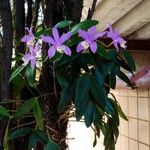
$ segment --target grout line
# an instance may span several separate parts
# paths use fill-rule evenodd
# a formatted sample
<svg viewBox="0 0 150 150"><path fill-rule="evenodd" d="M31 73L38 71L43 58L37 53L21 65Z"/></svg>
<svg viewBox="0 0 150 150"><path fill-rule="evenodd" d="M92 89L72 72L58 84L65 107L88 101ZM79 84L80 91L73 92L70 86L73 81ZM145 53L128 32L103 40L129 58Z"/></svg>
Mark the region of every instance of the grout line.
<svg viewBox="0 0 150 150"><path fill-rule="evenodd" d="M150 146L150 145L137 140L133 138L127 136L123 134L119 134L122 136L128 138L137 142L138 143L145 144L143 145L149 146Z"/></svg>

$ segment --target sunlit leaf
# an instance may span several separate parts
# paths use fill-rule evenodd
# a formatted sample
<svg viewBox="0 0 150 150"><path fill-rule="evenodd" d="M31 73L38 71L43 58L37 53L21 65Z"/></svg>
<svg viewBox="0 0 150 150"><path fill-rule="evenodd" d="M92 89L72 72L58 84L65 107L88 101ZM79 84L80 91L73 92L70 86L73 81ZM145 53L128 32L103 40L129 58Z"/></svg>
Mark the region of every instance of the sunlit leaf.
<svg viewBox="0 0 150 150"><path fill-rule="evenodd" d="M34 105L36 100L38 99L35 97L28 100L24 100L26 101L22 104L24 105L22 105L18 108L16 113L15 116L16 118L17 116L17 118L22 116L28 113L29 112L30 112Z"/></svg>
<svg viewBox="0 0 150 150"><path fill-rule="evenodd" d="M71 30L71 31L72 34L76 34L77 33L79 29L87 30L88 29L94 25L97 25L98 23L98 21L96 20L88 20L81 22L73 27Z"/></svg>
<svg viewBox="0 0 150 150"><path fill-rule="evenodd" d="M62 21L56 24L55 27L60 28L65 28L65 27L70 25L71 23L72 25L72 21L68 20L63 20L65 21Z"/></svg>
<svg viewBox="0 0 150 150"><path fill-rule="evenodd" d="M11 75L9 81L10 83L22 70L26 67L23 65L19 66Z"/></svg>

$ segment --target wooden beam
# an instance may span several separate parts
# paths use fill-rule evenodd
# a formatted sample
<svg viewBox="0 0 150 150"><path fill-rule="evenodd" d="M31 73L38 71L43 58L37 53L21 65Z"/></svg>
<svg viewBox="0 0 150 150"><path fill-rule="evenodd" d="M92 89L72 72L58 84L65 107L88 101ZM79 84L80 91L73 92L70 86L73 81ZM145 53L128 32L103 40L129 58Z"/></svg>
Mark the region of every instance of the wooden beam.
<svg viewBox="0 0 150 150"><path fill-rule="evenodd" d="M105 30L108 26L109 23L113 24L122 17L126 14L138 4L143 0L102 0L104 1L100 2L96 9L95 13L94 14L93 18L98 20L100 22L98 26L98 29L101 31Z"/></svg>
<svg viewBox="0 0 150 150"><path fill-rule="evenodd" d="M129 36L129 39L141 39L146 40L150 39L150 23L149 23L145 25L138 30L133 33Z"/></svg>
<svg viewBox="0 0 150 150"><path fill-rule="evenodd" d="M150 53L150 40L134 40L126 39L127 43L127 49L130 50L140 50L149 51ZM108 45L113 41L110 39L100 39L100 41L101 41L107 45ZM113 44L110 48L114 48Z"/></svg>
<svg viewBox="0 0 150 150"><path fill-rule="evenodd" d="M120 34L125 37L126 36L130 35L132 33L143 26L144 25L145 25L150 22L150 7L149 9L150 4L150 0L144 0L140 3L133 9L118 21L112 26L117 29L118 31L119 29Z"/></svg>

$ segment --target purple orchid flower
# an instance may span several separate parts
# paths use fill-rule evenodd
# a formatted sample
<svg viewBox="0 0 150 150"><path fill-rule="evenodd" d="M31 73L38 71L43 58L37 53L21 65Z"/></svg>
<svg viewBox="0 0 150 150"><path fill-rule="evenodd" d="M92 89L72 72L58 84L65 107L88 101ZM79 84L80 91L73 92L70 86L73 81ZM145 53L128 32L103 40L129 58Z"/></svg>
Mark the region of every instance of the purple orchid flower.
<svg viewBox="0 0 150 150"><path fill-rule="evenodd" d="M61 36L59 36L59 33L57 28L55 26L52 30L53 39L51 36L46 36L42 35L41 38L43 41L49 43L51 45L49 49L48 50L48 55L51 59L55 54L57 50L58 51L62 53L63 51L66 55L71 56L71 51L69 47L64 44L71 36L71 33L70 32L66 33Z"/></svg>
<svg viewBox="0 0 150 150"><path fill-rule="evenodd" d="M22 59L24 62L23 66L24 65L27 65L30 61L31 65L31 68L34 69L36 65L36 63L39 53L40 48L41 48L38 42L37 42L35 46L36 47L30 46L29 47L29 53L26 53Z"/></svg>
<svg viewBox="0 0 150 150"><path fill-rule="evenodd" d="M28 44L26 45L33 45L35 37L32 31L33 27L30 28L30 30L27 26L26 29L28 32L28 34L24 36L21 40L23 42Z"/></svg>
<svg viewBox="0 0 150 150"><path fill-rule="evenodd" d="M127 46L125 45L126 43L126 41L121 37L120 36L118 32L119 31L113 30L111 23L110 25L109 23L109 31L107 31L107 36L113 40L113 43L115 47L117 50L118 52L119 50L119 46L118 45L119 43L121 47L125 49L126 49Z"/></svg>
<svg viewBox="0 0 150 150"><path fill-rule="evenodd" d="M78 31L79 35L80 36L85 40L81 42L80 42L77 47L77 51L78 53L84 50L85 50L90 47L91 51L94 53L96 53L97 47L96 40L101 37L102 37L107 33L105 32L97 32L96 30L96 26L92 26L87 32L84 30L80 30Z"/></svg>

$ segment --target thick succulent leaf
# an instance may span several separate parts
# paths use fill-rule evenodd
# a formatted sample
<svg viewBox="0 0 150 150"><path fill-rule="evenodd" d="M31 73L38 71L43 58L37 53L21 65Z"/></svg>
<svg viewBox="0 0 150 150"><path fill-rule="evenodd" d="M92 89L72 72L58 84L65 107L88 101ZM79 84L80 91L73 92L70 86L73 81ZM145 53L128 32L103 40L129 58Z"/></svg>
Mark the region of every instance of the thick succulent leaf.
<svg viewBox="0 0 150 150"><path fill-rule="evenodd" d="M94 25L97 25L98 23L98 21L94 20L85 20L87 21L83 21L73 27L72 26L71 32L72 34L76 34L77 33L79 29L87 30L88 29Z"/></svg>
<svg viewBox="0 0 150 150"><path fill-rule="evenodd" d="M14 130L16 131L11 132L10 136L9 134L9 139L13 139L17 138L21 136L25 136L27 134L33 131L33 129L32 128L24 127L26 128L21 128Z"/></svg>
<svg viewBox="0 0 150 150"><path fill-rule="evenodd" d="M105 107L107 98L105 89L104 88L104 87L99 84L98 83L94 78L91 78L91 93L93 96L98 105L100 105L104 110Z"/></svg>
<svg viewBox="0 0 150 150"><path fill-rule="evenodd" d="M61 150L59 145L55 142L51 140L50 140L46 146L44 150Z"/></svg>
<svg viewBox="0 0 150 150"><path fill-rule="evenodd" d="M36 100L37 100L37 97L34 97L28 100L24 100L26 101L18 108L16 113L15 116L16 118L21 117L29 112L30 112L34 105Z"/></svg>
<svg viewBox="0 0 150 150"><path fill-rule="evenodd" d="M31 149L34 148L34 147L38 141L38 140L35 135L34 132L33 132L30 137L29 140L29 145L28 146L29 150L33 150Z"/></svg>
<svg viewBox="0 0 150 150"><path fill-rule="evenodd" d="M110 71L109 78L109 86L113 89L115 89L116 85L116 78L115 74L114 74L111 72Z"/></svg>
<svg viewBox="0 0 150 150"><path fill-rule="evenodd" d="M59 22L54 26L57 28L64 28L68 26L73 23L73 22L69 20L65 20L60 22Z"/></svg>
<svg viewBox="0 0 150 150"><path fill-rule="evenodd" d="M77 120L79 120L80 120L80 119L84 113L88 103L89 99L89 94L91 86L91 82L89 74L85 73L87 74L84 74L78 79L76 88L75 99L76 116Z"/></svg>
<svg viewBox="0 0 150 150"><path fill-rule="evenodd" d="M33 106L33 111L36 121L36 123L39 129L43 130L43 123L42 110L40 105L38 101L38 99L36 99Z"/></svg>
<svg viewBox="0 0 150 150"><path fill-rule="evenodd" d="M136 66L132 56L129 51L125 50L126 51L123 51L124 56L127 61L128 64L133 71L137 70L136 69Z"/></svg>
<svg viewBox="0 0 150 150"><path fill-rule="evenodd" d="M10 83L17 75L21 74L20 73L25 67L26 66L22 65L20 66L15 70L14 71L11 75L9 81Z"/></svg>
<svg viewBox="0 0 150 150"><path fill-rule="evenodd" d="M86 110L84 114L85 124L87 128L91 126L93 119L93 115L94 107L93 103L89 102L87 106Z"/></svg>
<svg viewBox="0 0 150 150"><path fill-rule="evenodd" d="M37 137L37 140L46 145L48 144L49 140L47 136L44 131L42 131L38 129L36 129L33 133L35 137L36 139Z"/></svg>

